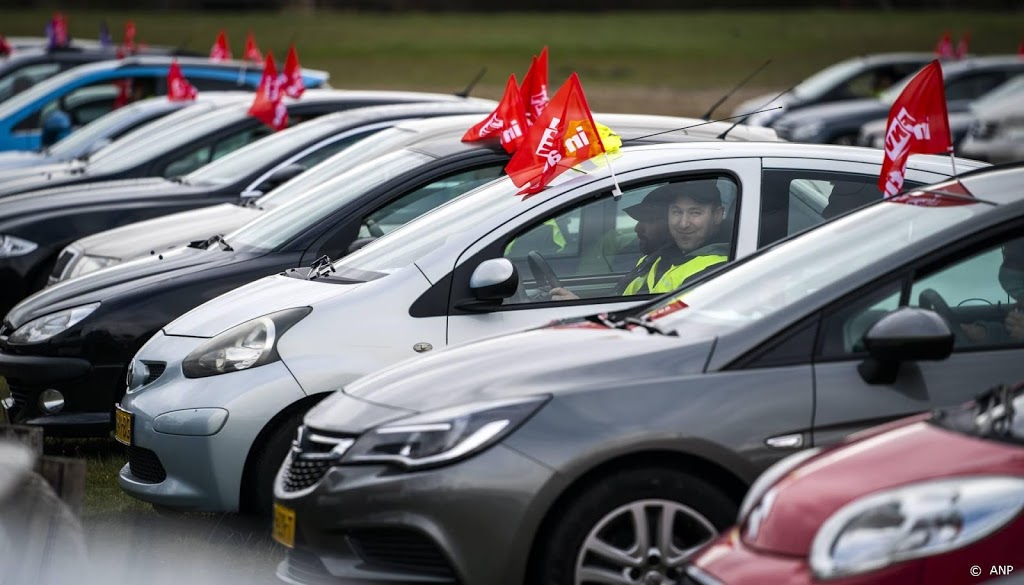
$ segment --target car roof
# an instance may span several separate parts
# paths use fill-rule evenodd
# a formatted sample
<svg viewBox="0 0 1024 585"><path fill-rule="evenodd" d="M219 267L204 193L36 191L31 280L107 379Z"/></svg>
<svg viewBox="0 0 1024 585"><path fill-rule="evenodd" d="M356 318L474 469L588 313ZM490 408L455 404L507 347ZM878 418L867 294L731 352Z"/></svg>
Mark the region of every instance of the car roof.
<svg viewBox="0 0 1024 585"><path fill-rule="evenodd" d="M971 71L989 69L1019 69L1024 70L1024 59L1017 55L992 55L994 56L974 57L961 60L951 61L942 61L941 66L944 75L959 75Z"/></svg>
<svg viewBox="0 0 1024 585"><path fill-rule="evenodd" d="M407 118L423 115L463 114L470 113L477 117L490 111L496 104L489 104L484 101L460 99L437 102L426 101L363 107L325 115L316 119L317 124L331 124L348 127L386 119Z"/></svg>
<svg viewBox="0 0 1024 585"><path fill-rule="evenodd" d="M1024 182L1024 162L1016 162L1008 164L986 167L961 174L957 180L976 198L1000 204L1008 204L1024 199L1024 192L1019 188Z"/></svg>

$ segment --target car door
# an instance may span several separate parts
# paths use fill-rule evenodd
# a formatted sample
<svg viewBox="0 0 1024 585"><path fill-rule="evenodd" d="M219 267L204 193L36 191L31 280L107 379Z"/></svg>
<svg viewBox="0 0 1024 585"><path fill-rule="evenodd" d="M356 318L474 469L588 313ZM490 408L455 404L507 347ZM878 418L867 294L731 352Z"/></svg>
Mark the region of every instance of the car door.
<svg viewBox="0 0 1024 585"><path fill-rule="evenodd" d="M1010 316L1021 309L1020 299L1009 296L1007 289L1021 296L1020 289L1012 286L1008 274L1024 275L1024 262L1020 261L1024 238L1020 238L1020 224L966 247L951 243L948 254L939 249L939 258L862 288L827 311L823 317L816 348L814 370L816 394L814 444L832 444L848 434L891 419L964 402L993 385L1021 379L1020 359L1024 348L1024 330L1005 325L1017 318L1024 323L1024 315ZM857 369L867 356L863 341L864 335L879 318L900 306L920 307L933 310L945 318L955 336L953 354L941 361L902 362L895 383L869 384Z"/></svg>
<svg viewBox="0 0 1024 585"><path fill-rule="evenodd" d="M652 295L624 296L621 285L644 254L639 247L634 229L637 223L624 210L641 202L650 191L668 183L688 183L713 182L720 193L724 209L719 240L730 243L730 259L750 253L755 248L760 185L761 162L755 158L740 158L669 165L621 175L623 195L617 200L611 195L611 186L595 192L591 187L563 200L552 201L520 217L518 222L494 232L465 252L456 263L448 322L448 343L452 344L545 324L553 320L621 310L637 305ZM457 308L461 301L470 297L469 280L473 269L486 259L507 257L518 269L521 290L496 309L485 312L471 312ZM564 287L580 298L575 300L555 301L547 294L550 290L528 260L531 251L544 259Z"/></svg>

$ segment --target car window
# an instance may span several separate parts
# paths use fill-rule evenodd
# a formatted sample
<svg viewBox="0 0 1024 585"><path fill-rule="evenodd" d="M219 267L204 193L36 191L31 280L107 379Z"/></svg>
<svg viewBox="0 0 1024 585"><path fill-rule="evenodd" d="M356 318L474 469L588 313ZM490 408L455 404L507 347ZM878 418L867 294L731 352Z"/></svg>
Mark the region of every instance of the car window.
<svg viewBox="0 0 1024 585"><path fill-rule="evenodd" d="M246 84L240 84L235 80L212 79L194 76L186 76L191 84L199 91L235 91L246 88Z"/></svg>
<svg viewBox="0 0 1024 585"><path fill-rule="evenodd" d="M970 255L953 260L934 270L914 276L905 305L933 310L946 320L954 334L954 351L983 348L1014 347L1024 344L1024 296L1024 238L1015 238ZM823 320L821 352L823 358L842 358L864 353L863 336L874 323L887 313L899 307L902 288L897 282L864 295Z"/></svg>
<svg viewBox="0 0 1024 585"><path fill-rule="evenodd" d="M999 71L982 72L964 76L947 83L945 89L947 101L964 100L973 100L990 91L1005 81L1009 77L1007 73Z"/></svg>
<svg viewBox="0 0 1024 585"><path fill-rule="evenodd" d="M341 151L346 149L356 142L376 132L378 130L371 130L358 133L325 145L318 149L308 153L293 162L308 169L320 163Z"/></svg>
<svg viewBox="0 0 1024 585"><path fill-rule="evenodd" d="M830 172L828 171L788 170L765 170L762 179L762 200L758 242L760 248L788 236L814 226L848 211L882 199L882 194L877 185L877 175L873 176Z"/></svg>
<svg viewBox="0 0 1024 585"><path fill-rule="evenodd" d="M166 166L162 174L165 177L175 177L185 175L205 165L210 162L211 146L207 145L198 149L192 150L185 154L181 155Z"/></svg>
<svg viewBox="0 0 1024 585"><path fill-rule="evenodd" d="M264 125L260 125L240 131L226 138L220 140L214 145L211 160L216 160L260 139L271 134L271 129Z"/></svg>
<svg viewBox="0 0 1024 585"><path fill-rule="evenodd" d="M23 67L3 77L0 81L0 102L33 86L40 81L57 73L60 69L59 63L40 63Z"/></svg>
<svg viewBox="0 0 1024 585"><path fill-rule="evenodd" d="M627 187L617 200L610 193L547 217L511 235L503 254L516 266L523 284L520 293L503 301L507 305L550 301L551 281L540 273L549 269L558 280L557 286L567 289L580 299L603 298L650 294L672 290L704 269L733 258L731 246L735 224L737 187L732 178L703 176L646 183ZM698 202L685 196L694 193L713 198ZM691 250L701 258L715 258L706 266L697 264L705 261L689 256ZM693 274L682 274L690 260Z"/></svg>

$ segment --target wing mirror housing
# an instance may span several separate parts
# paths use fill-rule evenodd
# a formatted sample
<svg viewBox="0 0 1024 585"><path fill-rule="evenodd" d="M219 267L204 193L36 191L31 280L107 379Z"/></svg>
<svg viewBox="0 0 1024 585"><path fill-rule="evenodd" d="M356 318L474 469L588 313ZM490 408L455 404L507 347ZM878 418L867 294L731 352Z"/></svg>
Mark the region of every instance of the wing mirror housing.
<svg viewBox="0 0 1024 585"><path fill-rule="evenodd" d="M885 315L871 326L864 337L864 343L869 355L857 368L861 376L868 384L891 384L895 382L902 362L913 361L938 361L946 359L953 351L954 335L946 321L938 314L929 310L911 307L902 307Z"/></svg>
<svg viewBox="0 0 1024 585"><path fill-rule="evenodd" d="M514 295L518 289L519 283L518 271L514 264L505 257L486 260L479 264L472 273L469 284L473 297L457 304L458 308L468 311L486 312L500 305L501 301Z"/></svg>

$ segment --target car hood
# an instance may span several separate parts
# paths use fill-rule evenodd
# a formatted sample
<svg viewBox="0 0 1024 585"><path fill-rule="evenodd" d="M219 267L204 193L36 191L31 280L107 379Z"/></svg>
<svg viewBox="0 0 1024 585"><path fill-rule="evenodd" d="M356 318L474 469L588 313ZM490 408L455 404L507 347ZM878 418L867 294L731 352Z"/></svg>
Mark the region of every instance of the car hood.
<svg viewBox="0 0 1024 585"><path fill-rule="evenodd" d="M262 215L261 209L226 203L218 205L181 212L127 225L95 234L78 240L74 245L85 254L128 260L154 252L159 252L198 240L204 240L215 234L226 234Z"/></svg>
<svg viewBox="0 0 1024 585"><path fill-rule="evenodd" d="M44 289L23 300L8 312L7 320L16 327L32 319L59 310L114 298L126 292L142 290L153 283L162 283L180 274L191 274L199 269L214 269L251 255L223 251L219 249L202 249L183 247L104 269L62 282Z"/></svg>
<svg viewBox="0 0 1024 585"><path fill-rule="evenodd" d="M313 428L337 432L361 432L375 425L374 421L355 417L348 412L352 399L401 412L418 412L473 402L526 395L567 393L600 387L627 385L640 379L702 372L711 348L711 341L690 343L673 336L652 335L643 331L585 327L550 327L490 338L404 361L362 378L326 399L307 415L306 422Z"/></svg>
<svg viewBox="0 0 1024 585"><path fill-rule="evenodd" d="M886 116L889 109L887 105L877 99L857 99L805 107L788 112L779 118L773 125L777 128L785 127L794 128L798 126L815 122L823 122L827 124L832 121L847 119L856 119L869 120Z"/></svg>
<svg viewBox="0 0 1024 585"><path fill-rule="evenodd" d="M742 539L751 547L783 555L807 556L817 531L827 519L845 505L868 494L926 480L978 475L1009 474L1019 475L1024 464L1024 451L1021 447L977 438L941 428L919 418L879 434L868 434L857 440L824 452L799 466L771 489L775 496L755 535L749 534L749 522L741 527Z"/></svg>
<svg viewBox="0 0 1024 585"><path fill-rule="evenodd" d="M258 317L282 310L296 307L313 306L319 302L351 291L366 284L360 283L345 285L280 275L274 275L257 280L222 295L194 309L170 323L163 330L167 335L209 338L237 325Z"/></svg>
<svg viewBox="0 0 1024 585"><path fill-rule="evenodd" d="M38 152L22 151L0 152L0 172L7 171L14 169L21 169L38 166L45 163L50 160L47 156Z"/></svg>
<svg viewBox="0 0 1024 585"><path fill-rule="evenodd" d="M202 190L196 187L175 183L163 178L148 178L101 182L34 191L12 196L0 198L0 217L5 219L53 209L65 209L99 203L125 202L142 199L151 199Z"/></svg>
<svg viewBox="0 0 1024 585"><path fill-rule="evenodd" d="M85 166L65 163L57 163L30 167L11 169L0 174L0 198L23 192L45 189L99 180L88 173Z"/></svg>

